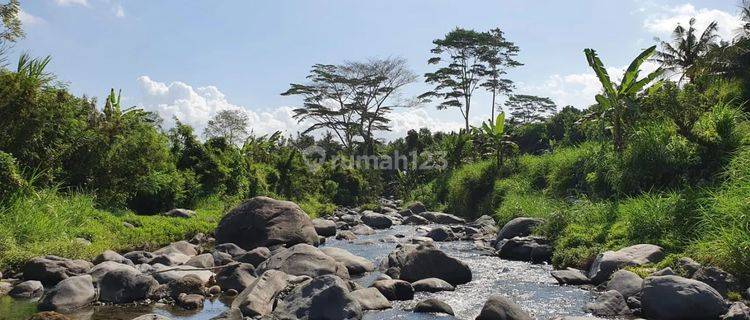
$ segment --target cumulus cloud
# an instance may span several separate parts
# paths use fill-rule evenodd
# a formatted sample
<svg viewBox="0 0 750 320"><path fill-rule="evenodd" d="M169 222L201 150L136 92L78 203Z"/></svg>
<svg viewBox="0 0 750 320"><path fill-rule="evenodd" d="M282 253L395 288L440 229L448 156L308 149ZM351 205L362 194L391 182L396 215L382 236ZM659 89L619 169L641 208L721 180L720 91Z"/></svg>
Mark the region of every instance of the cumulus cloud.
<svg viewBox="0 0 750 320"><path fill-rule="evenodd" d="M707 25L713 21L717 21L719 29L718 33L721 38L725 40L729 40L733 38L735 30L741 27L743 23L738 15L717 9L701 8L700 9L688 3L672 7L656 7L649 11L655 13L646 18L643 24L644 28L651 33L661 37L669 35L679 23L686 27L692 17L696 17L696 29L700 32L705 29Z"/></svg>
<svg viewBox="0 0 750 320"><path fill-rule="evenodd" d="M163 120L167 128L174 126L174 119L178 118L182 122L193 126L198 134L202 133L208 121L218 112L224 110L239 110L247 114L249 119L249 130L256 134L265 134L280 131L290 134L295 134L303 129L292 116L292 107L281 107L263 111L255 111L229 102L226 96L216 86L194 87L184 82L176 81L167 83L154 80L144 75L137 79L141 94L139 105L146 110L156 112Z"/></svg>
<svg viewBox="0 0 750 320"><path fill-rule="evenodd" d="M19 18L23 26L28 26L41 24L45 22L45 20L39 17L33 15L23 10L22 9L19 13Z"/></svg>
<svg viewBox="0 0 750 320"><path fill-rule="evenodd" d="M457 131L464 127L464 122L460 115L458 110L436 111L433 106L423 108L413 108L397 109L388 116L391 120L390 125L392 126L391 131L378 133L381 137L389 140L404 137L409 130L413 129L417 130L421 128L427 128L434 132L441 131L446 132ZM448 120L439 118L432 115L435 112L440 112L444 115L451 112L455 113L455 118ZM476 119L472 119L471 123L476 123Z"/></svg>
<svg viewBox="0 0 750 320"><path fill-rule="evenodd" d="M63 6L78 5L85 6L89 6L88 0L54 0L54 2L58 5Z"/></svg>

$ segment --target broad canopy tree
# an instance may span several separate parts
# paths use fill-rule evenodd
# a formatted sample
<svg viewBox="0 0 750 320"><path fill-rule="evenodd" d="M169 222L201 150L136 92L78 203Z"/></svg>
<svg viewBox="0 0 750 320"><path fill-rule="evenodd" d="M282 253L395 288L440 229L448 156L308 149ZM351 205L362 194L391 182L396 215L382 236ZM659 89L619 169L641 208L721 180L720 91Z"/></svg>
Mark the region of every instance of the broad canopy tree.
<svg viewBox="0 0 750 320"><path fill-rule="evenodd" d="M510 96L506 102L505 105L509 108L514 119L519 121L524 124L543 121L549 116L553 114L556 110L556 105L550 98L519 94Z"/></svg>
<svg viewBox="0 0 750 320"><path fill-rule="evenodd" d="M311 81L307 84L291 84L289 89L281 95L298 95L303 97L303 106L293 110L295 118L302 122L307 120L312 123L303 133L321 129L328 130L336 135L346 151L352 153L360 137L363 143L363 151L368 154L373 152L375 140L373 135L377 131L385 131L390 130L388 115L400 102L396 94L402 87L415 81L416 77L408 68L404 59L398 58L389 58L385 59L373 59L363 62L348 62L338 65L315 64L307 78Z"/></svg>
<svg viewBox="0 0 750 320"><path fill-rule="evenodd" d="M493 93L492 112L494 116L496 94L508 94L512 89L512 81L502 78L508 68L521 65L514 59L519 49L513 43L505 39L503 33L498 29L494 29L488 32L480 32L460 28L456 28L441 39L434 40L435 47L431 51L434 56L428 60L429 64L441 65L436 71L425 74L426 82L436 86L431 90L419 96L427 103L433 99L439 99L438 109L459 108L464 119L466 131L470 129L469 120L472 98L475 90L481 86Z"/></svg>
<svg viewBox="0 0 750 320"><path fill-rule="evenodd" d="M223 138L229 143L236 145L241 145L248 136L249 134L247 130L249 121L248 116L244 111L235 109L218 111L208 123L207 126L204 130L204 134L207 139L216 138Z"/></svg>

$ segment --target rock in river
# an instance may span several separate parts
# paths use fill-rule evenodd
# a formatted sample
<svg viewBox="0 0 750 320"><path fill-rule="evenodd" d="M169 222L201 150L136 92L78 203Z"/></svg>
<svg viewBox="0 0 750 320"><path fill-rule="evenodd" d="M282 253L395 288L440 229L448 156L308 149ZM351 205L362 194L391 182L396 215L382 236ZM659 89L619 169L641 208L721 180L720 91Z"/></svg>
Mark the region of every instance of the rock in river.
<svg viewBox="0 0 750 320"><path fill-rule="evenodd" d="M645 317L662 320L685 320L716 319L727 311L727 306L719 293L708 285L702 282L677 276L658 276L645 278L643 285L641 296L642 312Z"/></svg>
<svg viewBox="0 0 750 320"><path fill-rule="evenodd" d="M239 264L229 265L223 268L216 276L217 284L224 290L233 289L240 292L250 285L255 281L255 269L252 264L244 263L237 263Z"/></svg>
<svg viewBox="0 0 750 320"><path fill-rule="evenodd" d="M531 316L529 315L519 306L510 300L500 295L493 295L487 300L476 319L477 320L532 320Z"/></svg>
<svg viewBox="0 0 750 320"><path fill-rule="evenodd" d="M414 295L414 290L410 283L402 280L378 280L373 283L372 287L376 288L381 294L389 300L409 300L413 299Z"/></svg>
<svg viewBox="0 0 750 320"><path fill-rule="evenodd" d="M281 318L290 319L312 320L317 319L361 319L363 314L362 308L355 298L351 296L346 282L340 278L334 275L323 275L305 283L299 285L279 301L274 313Z"/></svg>
<svg viewBox="0 0 750 320"><path fill-rule="evenodd" d="M393 223L392 220L385 215L371 211L366 210L363 213L361 218L363 223L375 229L386 229L391 227Z"/></svg>
<svg viewBox="0 0 750 320"><path fill-rule="evenodd" d="M392 306L389 300L376 288L370 287L356 290L351 292L352 297L354 297L360 304L363 310L381 310L391 308Z"/></svg>
<svg viewBox="0 0 750 320"><path fill-rule="evenodd" d="M83 260L72 260L54 256L44 256L46 257L35 258L24 265L23 270L23 278L26 280L36 280L40 281L46 286L52 286L63 280L73 276L82 275L88 273L93 266L90 262Z"/></svg>
<svg viewBox="0 0 750 320"><path fill-rule="evenodd" d="M336 234L336 223L331 220L319 218L311 220L318 235L326 237L335 236Z"/></svg>
<svg viewBox="0 0 750 320"><path fill-rule="evenodd" d="M117 304L143 300L147 298L159 284L152 276L142 274L134 270L122 269L118 269L107 273L102 277L98 284L100 292L99 301L110 302Z"/></svg>
<svg viewBox="0 0 750 320"><path fill-rule="evenodd" d="M349 274L345 265L337 261L333 258L327 255L317 248L307 244L298 244L289 248L281 249L260 265L257 272L261 273L267 270L279 270L291 275L295 275L299 276L304 275L314 277L329 274L334 274L343 279L349 279Z"/></svg>
<svg viewBox="0 0 750 320"><path fill-rule="evenodd" d="M467 264L446 254L432 245L422 245L405 244L397 246L397 249L390 253L385 263L385 267L395 267L400 269L400 279L412 282L429 278L439 278L453 285L463 284L471 281L472 277L471 271Z"/></svg>
<svg viewBox="0 0 750 320"><path fill-rule="evenodd" d="M10 292L8 293L11 297L19 299L28 299L40 297L44 292L44 287L40 281L33 280L29 280L20 283L14 286Z"/></svg>
<svg viewBox="0 0 750 320"><path fill-rule="evenodd" d="M421 301L414 307L413 311L421 313L440 313L447 314L453 316L454 313L451 307L446 303L440 300L436 299L427 299L422 301Z"/></svg>
<svg viewBox="0 0 750 320"><path fill-rule="evenodd" d="M374 264L369 260L359 256L352 254L346 250L340 248L330 247L326 247L321 249L322 252L331 257L337 261L345 265L350 275L359 275L364 273L373 271L375 268Z"/></svg>
<svg viewBox="0 0 750 320"><path fill-rule="evenodd" d="M505 239L510 239L516 237L525 237L530 235L535 228L543 223L543 220L532 218L520 217L511 220L507 223L498 231L496 240L498 241Z"/></svg>
<svg viewBox="0 0 750 320"><path fill-rule="evenodd" d="M618 270L628 266L638 266L646 264L659 262L664 257L664 253L661 247L649 244L640 244L621 249L617 251L609 251L599 254L591 266L589 272L589 276L594 284L598 284L608 280L612 274Z"/></svg>
<svg viewBox="0 0 750 320"><path fill-rule="evenodd" d="M306 213L294 202L276 200L266 197L258 196L248 200L232 210L221 219L215 233L217 243L234 243L246 250L250 250L260 246L293 245L300 243L319 245L319 239L312 222Z"/></svg>
<svg viewBox="0 0 750 320"><path fill-rule="evenodd" d="M51 289L46 292L37 307L41 311L57 311L66 312L75 310L81 308L90 304L96 300L96 291L93 285L92 277L89 275L80 275L66 278L58 283Z"/></svg>
<svg viewBox="0 0 750 320"><path fill-rule="evenodd" d="M454 291L455 287L449 283L441 279L437 278L428 278L413 282L412 285L416 292L431 292L450 291Z"/></svg>

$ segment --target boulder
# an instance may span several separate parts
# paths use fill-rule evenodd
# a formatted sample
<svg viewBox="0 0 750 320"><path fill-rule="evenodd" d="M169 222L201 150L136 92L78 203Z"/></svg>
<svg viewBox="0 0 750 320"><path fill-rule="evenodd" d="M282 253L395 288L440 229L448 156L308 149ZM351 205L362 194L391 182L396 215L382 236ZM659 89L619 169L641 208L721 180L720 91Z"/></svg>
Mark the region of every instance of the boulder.
<svg viewBox="0 0 750 320"><path fill-rule="evenodd" d="M269 270L264 272L249 286L244 290L232 301L231 308L240 310L243 316L248 317L262 317L270 314L273 310L274 304L278 295L289 285L289 276L283 272L275 270Z"/></svg>
<svg viewBox="0 0 750 320"><path fill-rule="evenodd" d="M446 303L440 300L436 299L427 299L422 301L421 301L414 307L413 311L420 313L440 313L447 314L453 316L454 313L451 307Z"/></svg>
<svg viewBox="0 0 750 320"><path fill-rule="evenodd" d="M219 251L214 251L210 254L213 260L213 264L216 266L221 266L232 263L234 261L231 255L227 253Z"/></svg>
<svg viewBox="0 0 750 320"><path fill-rule="evenodd" d="M419 213L419 215L430 221L434 223L443 224L461 224L465 223L465 219L455 216L455 215L438 212L429 212L425 212Z"/></svg>
<svg viewBox="0 0 750 320"><path fill-rule="evenodd" d="M217 243L234 243L246 250L250 250L262 246L267 247L281 245L290 246L301 243L319 245L318 235L310 218L298 205L292 202L277 200L260 196L248 200L232 210L221 219L215 233Z"/></svg>
<svg viewBox="0 0 750 320"><path fill-rule="evenodd" d="M41 282L46 286L52 286L63 280L73 276L82 275L88 273L93 266L90 262L83 260L72 260L54 256L47 256L36 258L26 263L22 269L24 280L37 280Z"/></svg>
<svg viewBox="0 0 750 320"><path fill-rule="evenodd" d="M510 300L500 295L493 295L488 298L476 319L477 320L532 320L531 316L527 313L519 306Z"/></svg>
<svg viewBox="0 0 750 320"><path fill-rule="evenodd" d="M133 262L114 251L110 250L107 250L97 256L93 261L93 265L99 264L106 261L112 261L123 264L129 265L133 266Z"/></svg>
<svg viewBox="0 0 750 320"><path fill-rule="evenodd" d="M414 295L414 289L410 283L402 280L378 280L373 283L372 287L377 289L386 299L391 300L409 300L413 299Z"/></svg>
<svg viewBox="0 0 750 320"><path fill-rule="evenodd" d="M414 214L410 209L404 209L399 211L398 210L398 214L403 217L408 217Z"/></svg>
<svg viewBox="0 0 750 320"><path fill-rule="evenodd" d="M385 215L371 211L367 210L363 212L361 219L364 224L371 227L375 229L386 229L391 227L393 223L392 220Z"/></svg>
<svg viewBox="0 0 750 320"><path fill-rule="evenodd" d="M195 216L196 215L195 211L186 209L185 209L176 208L162 214L164 216L178 218L190 218Z"/></svg>
<svg viewBox="0 0 750 320"><path fill-rule="evenodd" d="M346 267L350 275L359 275L364 273L373 271L376 268L372 262L365 258L352 254L346 250L340 248L330 247L326 247L321 249L321 251Z"/></svg>
<svg viewBox="0 0 750 320"><path fill-rule="evenodd" d="M734 302L730 307L727 313L720 318L723 320L750 320L750 308L742 302Z"/></svg>
<svg viewBox="0 0 750 320"><path fill-rule="evenodd" d="M44 292L44 288L41 282L36 280L28 280L15 285L10 291L8 295L14 298L21 299L26 299L37 298L42 296Z"/></svg>
<svg viewBox="0 0 750 320"><path fill-rule="evenodd" d="M536 263L550 262L552 257L553 249L552 247L545 238L536 236L527 236L501 240L496 243L497 255L501 258L509 260L526 261Z"/></svg>
<svg viewBox="0 0 750 320"><path fill-rule="evenodd" d="M363 310L381 310L391 308L392 306L389 300L376 288L371 287L369 288L360 289L350 292L351 296L359 303Z"/></svg>
<svg viewBox="0 0 750 320"><path fill-rule="evenodd" d="M431 292L431 293L443 291L454 291L455 287L449 283L441 279L437 278L428 278L413 282L412 285L416 293L417 292Z"/></svg>
<svg viewBox="0 0 750 320"><path fill-rule="evenodd" d="M233 289L239 292L241 292L255 281L255 268L252 264L244 263L237 263L239 264L230 265L222 269L216 276L217 284L224 290Z"/></svg>
<svg viewBox="0 0 750 320"><path fill-rule="evenodd" d="M123 254L125 255L122 256L127 259L132 261L135 265L140 264L149 263L152 258L153 260L154 256L151 252L143 251L134 251Z"/></svg>
<svg viewBox="0 0 750 320"><path fill-rule="evenodd" d="M167 266L176 266L181 265L186 263L190 260L191 256L186 255L179 252L169 252L155 255L154 258L149 261L150 264L161 264Z"/></svg>
<svg viewBox="0 0 750 320"><path fill-rule="evenodd" d="M192 266L198 268L211 268L215 266L215 262L214 257L211 253L206 253L197 255L190 258L184 265Z"/></svg>
<svg viewBox="0 0 750 320"><path fill-rule="evenodd" d="M99 301L109 302L117 304L126 303L143 300L149 297L152 292L159 286L158 282L151 276L142 274L134 270L122 269L116 269L105 274L98 283L99 291Z"/></svg>
<svg viewBox="0 0 750 320"><path fill-rule="evenodd" d="M430 221L423 217L415 214L415 215L408 216L407 218L403 220L402 224L407 225L426 225L430 223Z"/></svg>
<svg viewBox="0 0 750 320"><path fill-rule="evenodd" d="M640 295L641 289L643 284L643 280L640 276L630 271L624 270L620 270L615 272L607 283L607 290L613 290L618 292L626 299L632 296L636 296Z"/></svg>
<svg viewBox="0 0 750 320"><path fill-rule="evenodd" d="M600 294L595 301L587 304L584 310L596 316L605 317L614 317L632 314L623 296L620 292L614 290L610 290Z"/></svg>
<svg viewBox="0 0 750 320"><path fill-rule="evenodd" d="M363 315L362 308L355 298L351 296L346 282L337 276L329 274L317 277L296 287L279 301L273 313L281 318L306 320L321 319L361 319Z"/></svg>
<svg viewBox="0 0 750 320"><path fill-rule="evenodd" d="M683 257L678 260L676 264L676 268L680 273L686 277L691 278L702 266L701 264L692 259L688 257Z"/></svg>
<svg viewBox="0 0 750 320"><path fill-rule="evenodd" d="M178 296L176 300L177 305L185 309L189 310L193 310L202 309L204 305L205 297L199 294L187 294L183 293Z"/></svg>
<svg viewBox="0 0 750 320"><path fill-rule="evenodd" d="M220 244L219 244L214 247L214 251L216 251L226 253L233 257L242 255L246 253L247 251L241 248L235 244L233 243L222 243Z"/></svg>
<svg viewBox="0 0 750 320"><path fill-rule="evenodd" d="M598 255L589 270L589 277L595 285L608 280L611 275L618 270L628 266L638 266L646 264L659 262L664 257L664 253L661 247L649 244L640 244L621 249L617 251L607 251Z"/></svg>
<svg viewBox="0 0 750 320"><path fill-rule="evenodd" d="M472 277L471 271L467 264L459 260L449 256L442 251L436 248L421 245L404 256L403 261L401 265L397 265L400 269L400 279L412 282L429 278L439 278L453 285L463 284L471 281Z"/></svg>
<svg viewBox="0 0 750 320"><path fill-rule="evenodd" d="M176 267L169 267L159 264L154 264L155 270L153 274L154 278L161 284L166 284L172 281L180 279L188 275L193 275L200 279L203 284L207 284L214 275L214 273L208 270L203 270L199 268L184 265Z"/></svg>
<svg viewBox="0 0 750 320"><path fill-rule="evenodd" d="M716 319L727 312L727 306L718 292L708 285L702 282L677 276L657 276L644 279L641 296L642 312L644 317L663 320L679 320Z"/></svg>
<svg viewBox="0 0 750 320"><path fill-rule="evenodd" d="M202 295L205 293L205 289L204 284L201 279L194 275L187 275L181 278L170 281L167 285L167 292L173 299L177 299L180 295L185 294L195 294Z"/></svg>
<svg viewBox="0 0 750 320"><path fill-rule="evenodd" d="M482 234L492 235L497 234L498 231L497 224L493 218L487 215L483 215L472 222L467 224L468 227L477 228Z"/></svg>
<svg viewBox="0 0 750 320"><path fill-rule="evenodd" d="M354 235L371 235L375 234L375 230L370 227L366 225L363 224L352 227L350 230Z"/></svg>
<svg viewBox="0 0 750 320"><path fill-rule="evenodd" d="M279 270L291 275L316 277L328 274L333 274L338 276L343 279L349 279L349 275L346 266L327 255L317 248L307 244L298 244L289 248L281 249L267 260L260 264L258 272L261 273L267 270Z"/></svg>
<svg viewBox="0 0 750 320"><path fill-rule="evenodd" d="M237 257L237 262L249 263L256 267L257 267L264 261L268 259L272 255L269 249L265 247L258 247L251 250L239 257Z"/></svg>
<svg viewBox="0 0 750 320"><path fill-rule="evenodd" d="M497 234L496 241L500 241L504 239L509 239L517 237L523 237L530 236L535 228L543 223L544 221L540 219L523 217L519 217L511 220L503 226Z"/></svg>
<svg viewBox="0 0 750 320"><path fill-rule="evenodd" d="M91 269L88 274L92 276L94 283L97 283L108 273L115 270L126 270L133 273L140 273L135 267L128 265L112 261L105 261L99 264L98 264Z"/></svg>
<svg viewBox="0 0 750 320"><path fill-rule="evenodd" d="M728 292L737 292L741 291L739 281L732 275L716 267L706 267L702 267L693 274L692 279L694 279L705 283L717 290L722 296L726 297Z"/></svg>
<svg viewBox="0 0 750 320"><path fill-rule="evenodd" d="M339 231L336 235L336 239L341 240L348 240L350 241L355 240L358 238L357 237L353 232L346 230L342 231Z"/></svg>
<svg viewBox="0 0 750 320"><path fill-rule="evenodd" d="M556 279L560 285L579 285L588 284L589 280L583 271L577 269L570 268L563 270L552 270L551 273L552 277Z"/></svg>
<svg viewBox="0 0 750 320"><path fill-rule="evenodd" d="M312 220L313 225L317 234L321 236L328 237L336 235L336 224L334 221L327 219L317 218Z"/></svg>
<svg viewBox="0 0 750 320"><path fill-rule="evenodd" d="M411 214L419 214L427 211L426 206L422 203L418 201L417 201L410 204L405 208L413 213Z"/></svg>
<svg viewBox="0 0 750 320"><path fill-rule="evenodd" d="M37 307L41 311L52 311L69 312L86 306L92 303L96 300L96 291L93 285L93 281L91 275L81 275L77 276L72 276L64 279L58 283L44 294Z"/></svg>
<svg viewBox="0 0 750 320"><path fill-rule="evenodd" d="M444 241L452 241L457 239L457 238L453 231L449 228L444 226L440 226L432 229L425 236L439 242Z"/></svg>
<svg viewBox="0 0 750 320"><path fill-rule="evenodd" d="M178 254L182 254L188 256L194 256L198 254L198 247L192 244L187 241L177 241L155 251L153 253L155 256L169 254L177 253Z"/></svg>

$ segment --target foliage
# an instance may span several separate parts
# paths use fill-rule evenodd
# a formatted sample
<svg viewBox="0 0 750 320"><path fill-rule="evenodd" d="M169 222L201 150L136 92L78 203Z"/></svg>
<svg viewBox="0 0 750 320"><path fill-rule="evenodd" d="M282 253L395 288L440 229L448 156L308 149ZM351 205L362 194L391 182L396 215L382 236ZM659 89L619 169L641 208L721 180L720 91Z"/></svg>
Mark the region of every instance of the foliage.
<svg viewBox="0 0 750 320"><path fill-rule="evenodd" d="M660 63L668 72L680 74L680 83L686 77L693 80L698 75L696 66L701 58L707 53L716 42L719 37L717 33L718 29L718 23L713 20L699 36L695 27L696 20L694 17L689 20L689 25L687 29L678 23L672 34L672 43L664 41L660 42L662 49L656 53L654 60Z"/></svg>
<svg viewBox="0 0 750 320"><path fill-rule="evenodd" d="M21 9L19 0L11 0L6 4L0 4L0 21L2 24L2 29L0 29L0 46L4 45L4 42L14 42L18 39L24 37L24 33L22 29L22 24L20 18Z"/></svg>
<svg viewBox="0 0 750 320"><path fill-rule="evenodd" d="M447 184L448 191L447 198L447 209L454 214L472 219L474 219L482 215L492 215L494 206L492 194L497 168L494 162L476 162L478 163L468 164L453 172L450 177Z"/></svg>
<svg viewBox="0 0 750 320"><path fill-rule="evenodd" d="M509 97L505 104L510 110L514 120L519 121L524 124L528 124L534 122L539 122L545 120L549 115L554 113L556 109L556 105L550 98L527 95L517 94Z"/></svg>
<svg viewBox="0 0 750 320"><path fill-rule="evenodd" d="M223 110L216 113L211 120L209 120L204 132L204 134L207 139L216 138L222 138L231 143L237 145L241 144L244 141L248 134L247 128L248 126L248 115L242 110Z"/></svg>
<svg viewBox="0 0 750 320"><path fill-rule="evenodd" d="M13 194L24 188L27 183L20 173L15 159L10 154L0 151L0 199L7 199Z"/></svg>

